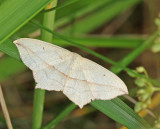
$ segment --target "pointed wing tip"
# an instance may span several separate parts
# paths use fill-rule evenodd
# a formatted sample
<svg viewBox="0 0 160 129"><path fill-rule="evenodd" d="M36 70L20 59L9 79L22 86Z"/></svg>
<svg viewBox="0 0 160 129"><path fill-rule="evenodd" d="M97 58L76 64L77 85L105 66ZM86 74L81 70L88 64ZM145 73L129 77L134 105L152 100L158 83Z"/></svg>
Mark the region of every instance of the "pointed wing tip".
<svg viewBox="0 0 160 129"><path fill-rule="evenodd" d="M13 41L14 44L17 44L18 42L18 40Z"/></svg>
<svg viewBox="0 0 160 129"><path fill-rule="evenodd" d="M122 81L122 85L120 85L120 91L124 93L122 94L128 94L128 89L125 83Z"/></svg>
<svg viewBox="0 0 160 129"><path fill-rule="evenodd" d="M18 39L13 41L14 44L17 45L15 44L20 44L22 41L27 40L31 40L31 38L20 38Z"/></svg>
<svg viewBox="0 0 160 129"><path fill-rule="evenodd" d="M78 105L80 109L82 109L84 105Z"/></svg>
<svg viewBox="0 0 160 129"><path fill-rule="evenodd" d="M124 89L123 88L123 93L126 94L128 94L128 89L126 85Z"/></svg>
<svg viewBox="0 0 160 129"><path fill-rule="evenodd" d="M125 92L125 94L128 94L128 88Z"/></svg>
<svg viewBox="0 0 160 129"><path fill-rule="evenodd" d="M128 90L127 87L121 91L123 91L123 94L128 94Z"/></svg>
<svg viewBox="0 0 160 129"><path fill-rule="evenodd" d="M23 38L20 38L15 40L12 42L16 45L19 45L21 43L21 39Z"/></svg>

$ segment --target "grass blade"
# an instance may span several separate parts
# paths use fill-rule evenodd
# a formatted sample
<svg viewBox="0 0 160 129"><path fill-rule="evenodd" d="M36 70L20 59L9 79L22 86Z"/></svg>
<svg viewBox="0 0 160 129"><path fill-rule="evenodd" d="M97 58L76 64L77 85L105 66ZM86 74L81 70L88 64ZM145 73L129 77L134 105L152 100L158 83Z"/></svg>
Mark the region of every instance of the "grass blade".
<svg viewBox="0 0 160 129"><path fill-rule="evenodd" d="M66 107L57 117L44 126L42 129L52 129L65 117L72 111L76 108L76 105L72 103Z"/></svg>
<svg viewBox="0 0 160 129"><path fill-rule="evenodd" d="M45 90L39 89L35 89L34 92L35 90L34 94L33 115L32 129L40 129L41 127L42 120L43 116L43 108L45 96ZM55 11L51 11L44 14L43 21L43 25L48 28L53 29L54 25L55 15L56 11L54 10ZM52 36L53 38L52 34L45 30L42 30L41 39L47 42L51 42L52 40ZM49 4L46 8L48 9L56 6L57 4L57 0L55 0Z"/></svg>
<svg viewBox="0 0 160 129"><path fill-rule="evenodd" d="M1 85L0 86L0 101L3 113L4 113L4 115L8 129L13 129L12 125L9 114L5 101L2 90Z"/></svg>
<svg viewBox="0 0 160 129"><path fill-rule="evenodd" d="M58 6L48 9L44 10L44 12L49 12L55 10L60 9L71 4L75 3L76 2L80 0L67 0L59 4L58 5Z"/></svg>
<svg viewBox="0 0 160 129"><path fill-rule="evenodd" d="M0 6L0 15L1 13L0 20L0 28L1 26L0 33L1 33L0 38L0 44L15 32L32 18L46 6L51 0L40 0L36 1L30 0L15 0L9 1L11 0L5 0L7 1L3 1Z"/></svg>
<svg viewBox="0 0 160 129"><path fill-rule="evenodd" d="M143 38L131 37L123 37L125 36L119 37L104 37L94 36L96 37L90 36L91 37L87 36L89 37L67 37L71 40L75 42L77 42L81 45L89 47L101 47L106 48L104 47L111 48L134 48L138 46L136 45L141 45L139 44L143 43L144 39ZM71 44L66 41L55 37L52 42L53 43L60 46L70 46Z"/></svg>
<svg viewBox="0 0 160 129"><path fill-rule="evenodd" d="M89 0L85 1L87 0L81 0L67 7L62 10L58 10L56 20L56 27L59 27L67 23L71 22L73 18L79 18L86 15L86 14L91 13L91 12L96 10L106 4L110 2L112 0L100 0L102 1ZM65 9L65 13L64 11Z"/></svg>
<svg viewBox="0 0 160 129"><path fill-rule="evenodd" d="M130 129L147 129L151 127L146 121L137 114L129 107L122 101L118 98L115 98L115 99L108 101L104 101L98 100L91 102L91 105L95 107L97 109L105 114L114 120L120 123Z"/></svg>
<svg viewBox="0 0 160 129"><path fill-rule="evenodd" d="M73 26L76 34L81 34L90 32L94 30L102 25L113 18L114 17L122 12L131 6L132 6L140 2L142 0L129 0L125 1L113 0L115 1L110 1L110 3L104 7L102 7L94 13L93 14L88 16L89 17L86 17L81 20L77 21L73 24L71 26L67 26L66 28L61 31L65 34L66 34L70 32Z"/></svg>
<svg viewBox="0 0 160 129"><path fill-rule="evenodd" d="M159 85L159 81L149 78L143 75L138 73L135 71L125 67L121 65L120 64L113 61L100 54L99 54L92 50L87 48L82 45L78 44L80 43L75 43L75 42L71 40L67 37L64 36L49 29L34 21L30 21L33 25L37 26L53 34L54 36L66 41L72 45L89 53L100 59L113 65L117 65L120 68L126 71L127 72L129 72L134 75L138 77L144 78L145 79L151 82L156 85ZM149 40L146 40L142 47L143 48L145 49L146 48L150 45L151 45L152 41L158 36L159 32L160 31L157 31L153 33L148 39ZM141 48L139 48L138 51L141 52Z"/></svg>
<svg viewBox="0 0 160 129"><path fill-rule="evenodd" d="M99 8L105 4L111 1L112 0L103 0L99 1L91 0L80 0L78 1L67 6L66 6L62 9L57 10L56 14L56 18L55 27L57 28L72 21L73 17L76 18L86 15L86 14L98 9ZM26 24L25 26L21 28L18 32L16 32L15 36L23 37L27 37L29 33L31 33L35 31L40 28L38 28L34 27L29 24ZM43 11L39 13L35 18L36 20L41 21L41 18L43 15L44 14ZM68 2L68 0L65 1Z"/></svg>
<svg viewBox="0 0 160 129"><path fill-rule="evenodd" d="M3 42L5 43L0 44L0 51L3 52L11 57L12 57L20 61L21 60L17 49L15 45L13 44L12 40L8 39Z"/></svg>
<svg viewBox="0 0 160 129"><path fill-rule="evenodd" d="M0 81L5 81L3 80L7 79L17 73L22 71L26 69L26 67L23 63L16 60L10 57L5 57L1 59L0 62Z"/></svg>

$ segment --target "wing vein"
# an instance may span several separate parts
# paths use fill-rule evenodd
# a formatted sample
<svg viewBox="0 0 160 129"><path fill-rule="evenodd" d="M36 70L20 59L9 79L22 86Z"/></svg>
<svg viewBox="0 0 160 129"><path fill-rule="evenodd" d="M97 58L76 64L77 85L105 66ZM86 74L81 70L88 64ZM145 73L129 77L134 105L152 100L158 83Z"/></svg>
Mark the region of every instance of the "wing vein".
<svg viewBox="0 0 160 129"><path fill-rule="evenodd" d="M34 53L31 49L25 47L24 45L20 44L20 45L26 49L28 49L32 54L33 52L33 56L34 55L37 57L44 63L49 67L56 70L57 71L62 74L62 75L66 77L74 80L85 81L85 82L97 85L99 85L102 86L100 85L104 86L108 86L103 84L87 81L88 80L82 80L77 78L73 78L68 75L65 74L57 69L53 66L50 65L46 62L40 57ZM122 89L115 86L111 86L114 87L116 89L118 89L125 93L126 92ZM73 56L74 57L77 57L75 56L74 55L73 53ZM74 63L73 62L73 64L74 64ZM64 88L63 87L63 89L64 89Z"/></svg>

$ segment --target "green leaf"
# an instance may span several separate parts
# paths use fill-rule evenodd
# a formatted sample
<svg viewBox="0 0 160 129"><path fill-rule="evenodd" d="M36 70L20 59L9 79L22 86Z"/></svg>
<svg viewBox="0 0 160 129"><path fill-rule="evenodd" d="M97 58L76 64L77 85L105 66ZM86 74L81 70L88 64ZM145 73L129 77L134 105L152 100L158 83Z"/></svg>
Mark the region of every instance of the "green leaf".
<svg viewBox="0 0 160 129"><path fill-rule="evenodd" d="M105 22L110 20L114 17L122 12L131 6L132 6L140 2L142 0L134 0L122 1L114 0L116 1L108 0L103 0L99 1L91 0L83 0L76 2L57 11L56 18L55 28L62 26L67 23L71 22L73 19L82 17L82 16L84 17L75 22L73 29L75 29L75 31L79 33L79 29L83 29L83 33L85 32L89 32L95 29L100 26ZM31 27L30 24L27 24L21 31L19 36L21 37L36 30L36 28ZM64 33L66 30L66 34L72 30L72 26L69 26L66 28L60 30ZM41 19L43 11L38 17L39 21ZM110 9L113 9L113 11L108 10Z"/></svg>
<svg viewBox="0 0 160 129"><path fill-rule="evenodd" d="M87 33L92 31L99 27L105 23L110 20L117 15L121 13L125 10L138 3L142 1L140 0L121 0L123 1L117 0L113 0L115 1L110 1L110 3L106 4L106 6L100 8L90 15L86 17L81 20L76 21L73 25L69 26L68 26L64 29L61 31L66 34L69 33L73 28L75 32L76 33L80 34L83 33Z"/></svg>
<svg viewBox="0 0 160 129"><path fill-rule="evenodd" d="M136 46L141 44L144 40L144 39L139 38L135 38L119 37L112 37L108 38L102 37L104 38L98 37L92 37L76 38L69 37L69 39L75 42L78 42L79 44L91 47L113 47L122 48L120 47L125 48L123 47L129 48L136 47ZM0 44L0 51L5 53L10 56L18 60L20 60L20 58L16 47L12 42L12 40L8 39L2 44ZM66 46L71 45L71 44L64 40L58 38L54 38L52 42L53 43L60 46Z"/></svg>
<svg viewBox="0 0 160 129"><path fill-rule="evenodd" d="M47 12L55 10L60 9L64 7L74 3L80 0L64 0L66 1L62 2L55 7L48 9L47 9L43 12Z"/></svg>
<svg viewBox="0 0 160 129"><path fill-rule="evenodd" d="M56 20L55 27L53 28L57 28L63 26L63 25L68 23L72 21L73 18L78 18L82 16L86 15L86 14L96 10L105 4L111 1L112 0L103 0L99 1L99 0L98 1L94 0L78 0L80 1L71 4L67 6L63 7L63 9L61 9L57 10L56 15ZM34 27L29 24L26 24L25 26L21 28L17 33L16 31L16 35L18 35L20 37L26 37L27 35L28 34L32 32L37 31L35 30L39 28ZM44 12L43 11L39 13L35 18L36 20L41 22L41 18L42 18ZM68 0L64 0L67 2L68 2ZM58 4L57 9L59 6ZM77 0L72 0L75 1Z"/></svg>
<svg viewBox="0 0 160 129"><path fill-rule="evenodd" d="M20 57L18 51L16 47L10 39L8 39L3 42L5 43L0 44L0 51L3 52L11 57L12 57L20 61Z"/></svg>
<svg viewBox="0 0 160 129"><path fill-rule="evenodd" d="M117 65L115 66L119 67L119 70L122 69L126 71L127 73L128 71L134 74L138 77L141 77L146 79L147 80L152 82L153 84L158 85L159 85L159 81L151 79L132 70L128 68L127 68L120 64L115 62L108 58L98 53L97 53L94 51L85 47L86 46L80 45L81 44L75 42L71 40L67 37L62 35L47 28L40 24L35 21L31 20L33 21L30 21L32 24L45 30L53 34L53 36L57 37L58 38L66 41L72 45L89 53L100 59L113 65ZM159 32L160 31L157 31L153 33L140 47L138 45L135 50L130 53L132 53L130 58L126 59L130 61L133 59L131 57L135 57L150 45L151 45L152 41L158 36ZM123 60L121 61L124 62L127 60L125 59Z"/></svg>
<svg viewBox="0 0 160 129"><path fill-rule="evenodd" d="M65 117L73 110L77 107L76 106L74 103L72 103L66 107L56 118L51 121L46 125L41 129L52 129Z"/></svg>
<svg viewBox="0 0 160 129"><path fill-rule="evenodd" d="M140 38L128 37L123 36L121 37L101 37L97 35L98 36L91 37L93 36L83 37L67 37L71 40L75 42L77 42L82 45L89 47L101 47L106 48L104 47L111 48L134 48L143 43L144 39ZM64 40L58 38L54 38L52 42L53 43L60 46L70 46L71 44Z"/></svg>
<svg viewBox="0 0 160 129"><path fill-rule="evenodd" d="M51 0L37 0L39 1L31 0L5 0L1 2L0 7L0 28L1 26L0 33L0 44L15 32L27 22L32 18L46 6Z"/></svg>
<svg viewBox="0 0 160 129"><path fill-rule="evenodd" d="M59 10L57 11L56 20L56 27L59 27L65 24L70 22L75 18L79 18L86 15L87 14L97 10L111 1L112 0L99 0L101 1L97 0L81 0L71 5L64 8L62 9L64 10Z"/></svg>
<svg viewBox="0 0 160 129"><path fill-rule="evenodd" d="M26 67L23 63L16 60L10 57L6 57L0 60L0 82L3 81L8 78L19 72L20 72L26 69Z"/></svg>
<svg viewBox="0 0 160 129"><path fill-rule="evenodd" d="M140 117L130 108L122 101L118 98L114 98L116 99L113 99L109 101L102 101L98 100L91 102L91 105L105 114L116 121L117 121L123 125L130 129L148 129L150 127L148 123Z"/></svg>

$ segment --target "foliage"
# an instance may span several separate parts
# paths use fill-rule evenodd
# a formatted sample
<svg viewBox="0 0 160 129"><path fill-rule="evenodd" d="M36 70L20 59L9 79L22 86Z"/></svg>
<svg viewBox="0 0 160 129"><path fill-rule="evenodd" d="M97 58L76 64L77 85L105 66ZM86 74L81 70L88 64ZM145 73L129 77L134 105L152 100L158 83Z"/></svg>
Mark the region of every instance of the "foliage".
<svg viewBox="0 0 160 129"><path fill-rule="evenodd" d="M99 1L91 0L69 0L61 1L56 7L57 1L45 0L34 1L30 0L13 0L11 1L8 0L4 1L0 1L0 38L0 51L7 55L0 60L0 82L4 81L18 73L26 70L26 67L22 64L17 50L13 43L13 40L22 37L28 37L31 35L36 38L62 46L74 46L92 55L105 62L114 65L109 69L116 74L117 74L124 70L134 77L136 80L135 82L139 88L137 93L139 100L135 108L137 112L146 107L150 104L152 95L155 91L159 91L159 89L153 85L160 83L149 78L146 71L143 67L138 68L137 71L127 68L128 65L133 62L134 59L152 44L153 40L158 36L159 32L155 32L144 41L144 38L124 36L122 37L117 37L85 36L89 33L94 31L106 23L110 22L119 15L141 2L141 0L129 0L125 1L113 0L103 0ZM147 129L152 126L136 113L120 98L114 98L116 99L105 101L97 100L90 103L95 109L100 111L114 120L130 129ZM34 91L32 128L37 129L41 128L45 98L45 91L38 89ZM88 46L94 48L98 47L107 48L133 48L133 50L126 55L118 63L88 48ZM60 111L59 115L43 127L43 129L50 129L54 127L63 119L77 107L73 104L70 104ZM43 32L39 35L39 29ZM156 22L159 26L159 22L157 19ZM53 27L55 31L53 31Z"/></svg>
<svg viewBox="0 0 160 129"><path fill-rule="evenodd" d="M135 78L135 83L138 87L137 94L136 92L139 102L136 103L135 107L135 111L138 112L143 109L147 108L149 104L150 106L151 102L151 98L155 91L160 91L160 88L158 87L153 86L153 84L152 83L148 81L143 78L135 77L136 79ZM147 71L146 71L144 67L140 66L141 67L137 67L136 70L137 72L142 73L147 77L148 77Z"/></svg>

